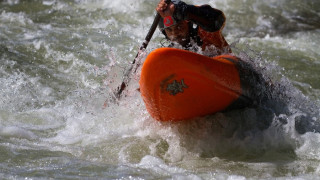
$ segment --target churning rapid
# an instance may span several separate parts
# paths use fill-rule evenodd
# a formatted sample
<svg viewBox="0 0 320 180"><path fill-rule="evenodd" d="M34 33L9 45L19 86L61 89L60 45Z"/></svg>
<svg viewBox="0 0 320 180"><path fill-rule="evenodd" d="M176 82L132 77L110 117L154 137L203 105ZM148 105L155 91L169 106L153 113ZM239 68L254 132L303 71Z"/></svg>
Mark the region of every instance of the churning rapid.
<svg viewBox="0 0 320 180"><path fill-rule="evenodd" d="M151 25L154 17L157 0L114 0L36 0L32 1L14 0L1 0L0 5L0 174L1 179L199 179L317 179L320 175L320 81L320 0L303 1L299 0L212 0L185 1L196 5L207 4L224 12L228 20L223 32L235 55L255 66L272 85L271 100L259 106L219 113L184 123L161 123L153 120L147 112L138 90L139 73L133 75L130 87L125 93L126 97L119 101L112 101L112 91L121 81L122 75L130 65ZM141 60L152 50L160 47L164 36L157 30Z"/></svg>

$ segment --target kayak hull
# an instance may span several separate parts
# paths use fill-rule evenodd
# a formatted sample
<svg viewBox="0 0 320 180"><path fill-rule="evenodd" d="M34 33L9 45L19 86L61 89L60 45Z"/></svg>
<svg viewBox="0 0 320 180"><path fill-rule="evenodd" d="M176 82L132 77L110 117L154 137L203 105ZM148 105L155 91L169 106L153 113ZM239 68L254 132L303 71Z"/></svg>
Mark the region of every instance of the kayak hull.
<svg viewBox="0 0 320 180"><path fill-rule="evenodd" d="M241 97L242 93L240 77L237 65L239 58L229 55L222 55L211 58L187 51L173 48L160 48L151 52L146 59L142 68L140 82L140 91L148 111L153 118L160 121L178 121L206 115L225 110L229 107Z"/></svg>

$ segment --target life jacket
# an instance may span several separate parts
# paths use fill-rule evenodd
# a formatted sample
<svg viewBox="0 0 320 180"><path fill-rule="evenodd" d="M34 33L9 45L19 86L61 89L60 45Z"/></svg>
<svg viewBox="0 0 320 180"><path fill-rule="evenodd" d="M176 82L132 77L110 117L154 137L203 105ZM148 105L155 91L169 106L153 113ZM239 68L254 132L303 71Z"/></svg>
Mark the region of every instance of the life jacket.
<svg viewBox="0 0 320 180"><path fill-rule="evenodd" d="M214 32L210 32L205 30L200 26L194 29L192 29L193 33L191 33L193 37L192 38L196 41L198 46L201 47L202 51L216 51L217 56L218 55L228 53L232 53L231 49L229 46L229 45L222 34L222 31L224 27L224 23L219 30Z"/></svg>

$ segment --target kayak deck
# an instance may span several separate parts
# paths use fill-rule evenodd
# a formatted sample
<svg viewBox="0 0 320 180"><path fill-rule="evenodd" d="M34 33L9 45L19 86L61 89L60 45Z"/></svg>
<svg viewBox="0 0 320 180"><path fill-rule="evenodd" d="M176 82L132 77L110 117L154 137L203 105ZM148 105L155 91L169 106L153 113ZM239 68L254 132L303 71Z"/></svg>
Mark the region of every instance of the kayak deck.
<svg viewBox="0 0 320 180"><path fill-rule="evenodd" d="M173 48L160 48L151 52L146 59L142 67L140 83L140 91L148 111L153 118L160 121L175 121L184 120L196 117L210 114L224 110L234 103L240 97L242 92L239 72L237 68L238 57L228 55L222 55L211 58L187 51Z"/></svg>

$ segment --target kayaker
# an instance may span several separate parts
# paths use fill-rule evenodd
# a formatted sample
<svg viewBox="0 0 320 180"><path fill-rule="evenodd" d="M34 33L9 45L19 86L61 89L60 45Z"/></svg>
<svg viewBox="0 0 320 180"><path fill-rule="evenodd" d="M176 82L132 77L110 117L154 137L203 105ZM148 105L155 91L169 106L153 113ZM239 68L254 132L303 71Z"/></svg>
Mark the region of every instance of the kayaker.
<svg viewBox="0 0 320 180"><path fill-rule="evenodd" d="M227 53L231 53L231 50L227 42L223 36L221 32L225 24L226 17L223 12L208 5L197 6L186 4L185 2L178 0L172 0L170 4L166 4L165 0L160 0L156 10L162 17L158 26L167 39L171 41L171 47L178 43L185 49L195 51L200 47L204 54L211 56L216 55Z"/></svg>

